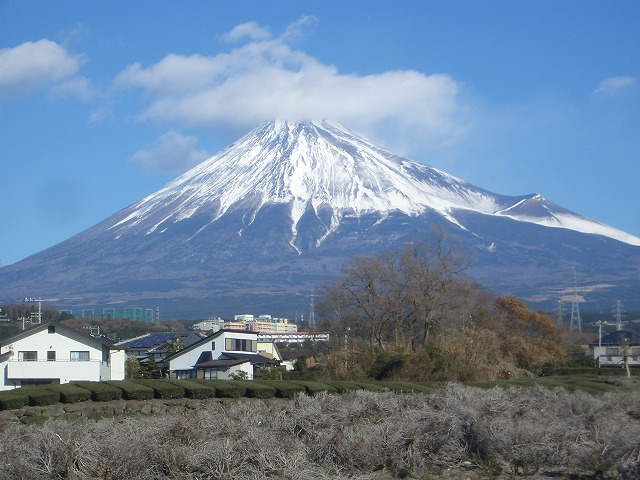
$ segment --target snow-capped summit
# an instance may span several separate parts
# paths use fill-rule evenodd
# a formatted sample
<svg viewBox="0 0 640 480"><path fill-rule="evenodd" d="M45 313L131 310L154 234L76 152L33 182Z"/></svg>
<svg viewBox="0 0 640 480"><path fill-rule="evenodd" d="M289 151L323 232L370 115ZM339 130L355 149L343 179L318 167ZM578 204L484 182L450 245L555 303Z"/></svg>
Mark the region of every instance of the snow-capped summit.
<svg viewBox="0 0 640 480"><path fill-rule="evenodd" d="M426 240L435 224L475 259L467 274L497 293L517 294L532 302L550 305L571 288L571 270L587 273L584 300L604 304L621 298L630 309L640 287L640 239L573 213L537 195L509 196L492 193L433 168L393 154L333 121L298 122L267 122L150 195L70 239L8 267L0 269L0 301L13 303L31 291L48 298L74 298L59 308L99 308L115 304L159 309L172 318L205 318L210 314L225 315L258 309L292 317L295 311L307 311L309 292L325 282L335 280L347 259L404 246L407 241Z"/></svg>
<svg viewBox="0 0 640 480"><path fill-rule="evenodd" d="M148 234L169 228L176 223L196 215L204 215L211 224L230 211L242 209L245 227L250 225L261 208L270 204L286 205L291 221L291 245L296 245L300 221L304 214L312 213L324 223L324 232L319 233L316 244L320 243L337 228L343 217L375 213L383 216L395 211L412 217L432 210L461 228L466 228L456 214L466 210L488 215L506 216L520 221L602 235L635 245L640 245L640 239L572 213L553 204L538 195L515 197L493 194L431 167L394 155L334 121L310 121L301 123L281 122L265 123L219 153L205 161L131 207L110 229L118 236L129 228L145 228Z"/></svg>

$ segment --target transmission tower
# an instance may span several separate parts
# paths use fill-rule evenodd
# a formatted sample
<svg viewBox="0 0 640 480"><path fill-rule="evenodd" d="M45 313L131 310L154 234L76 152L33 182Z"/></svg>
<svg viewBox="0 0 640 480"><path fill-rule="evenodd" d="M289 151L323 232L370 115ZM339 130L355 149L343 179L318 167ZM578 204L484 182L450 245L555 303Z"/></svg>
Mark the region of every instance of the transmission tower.
<svg viewBox="0 0 640 480"><path fill-rule="evenodd" d="M573 275L573 297L571 315L570 331L576 330L581 334L581 321L579 307L578 299L577 278L575 267L574 266Z"/></svg>
<svg viewBox="0 0 640 480"><path fill-rule="evenodd" d="M315 296L313 291L311 292L310 301L310 311L308 325L309 323L309 329L314 332L315 326Z"/></svg>
<svg viewBox="0 0 640 480"><path fill-rule="evenodd" d="M559 299L556 304L556 318L557 322L561 327L563 324L563 319L565 311L564 308L564 304L561 299Z"/></svg>
<svg viewBox="0 0 640 480"><path fill-rule="evenodd" d="M614 315L616 322L617 329L618 331L622 330L623 326L623 316L624 310L621 308L623 307L620 300L618 300L615 305L614 308Z"/></svg>

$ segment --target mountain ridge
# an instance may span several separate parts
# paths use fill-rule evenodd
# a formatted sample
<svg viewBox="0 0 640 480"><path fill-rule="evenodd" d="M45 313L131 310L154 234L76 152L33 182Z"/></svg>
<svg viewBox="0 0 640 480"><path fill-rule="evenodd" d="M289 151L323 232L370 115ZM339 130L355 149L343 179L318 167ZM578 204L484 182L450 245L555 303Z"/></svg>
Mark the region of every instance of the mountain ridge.
<svg viewBox="0 0 640 480"><path fill-rule="evenodd" d="M312 122L269 122L261 125L226 148L149 195L68 240L13 265L0 269L0 300L11 301L34 293L49 297L72 298L67 305L161 304L168 314L201 318L211 314L230 314L257 309L292 317L292 311L306 309L308 293L320 284L335 279L347 259L401 246L408 240L425 239L433 225L440 226L478 260L469 271L472 278L498 293L514 294L541 305L556 301L571 288L570 265L587 275L590 289L581 301L601 303L613 295L623 299L640 288L640 239L557 206L538 194L511 196L492 193L434 168L395 155L333 121Z"/></svg>

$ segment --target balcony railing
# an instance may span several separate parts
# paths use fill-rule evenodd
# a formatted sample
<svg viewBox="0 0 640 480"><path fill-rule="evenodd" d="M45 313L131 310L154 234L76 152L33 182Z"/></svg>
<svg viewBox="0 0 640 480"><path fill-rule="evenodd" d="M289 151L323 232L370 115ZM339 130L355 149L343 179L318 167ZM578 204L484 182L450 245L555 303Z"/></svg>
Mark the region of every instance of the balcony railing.
<svg viewBox="0 0 640 480"><path fill-rule="evenodd" d="M108 365L99 360L80 361L64 360L49 361L45 360L13 360L6 363L6 379L52 379L87 380L100 380L103 365Z"/></svg>

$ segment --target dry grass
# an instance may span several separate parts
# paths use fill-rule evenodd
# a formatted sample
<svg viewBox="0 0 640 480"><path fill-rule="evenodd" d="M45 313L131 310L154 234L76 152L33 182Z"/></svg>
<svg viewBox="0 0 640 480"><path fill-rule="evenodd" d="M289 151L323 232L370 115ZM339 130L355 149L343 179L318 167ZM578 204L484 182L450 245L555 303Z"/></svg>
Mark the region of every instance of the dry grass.
<svg viewBox="0 0 640 480"><path fill-rule="evenodd" d="M189 413L112 418L98 421L55 418L40 426L4 425L4 440L0 446L0 478L25 479L253 479L291 479L478 478L527 476L550 470L625 480L636 479L640 473L640 397L626 393L604 393L596 396L583 392L571 392L562 388L494 388L487 390L450 383L433 394L400 395L388 392L357 391L342 395L299 396L290 401L263 400L211 403Z"/></svg>

